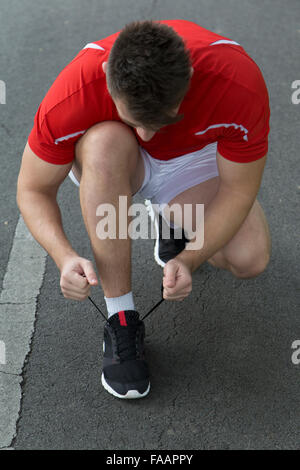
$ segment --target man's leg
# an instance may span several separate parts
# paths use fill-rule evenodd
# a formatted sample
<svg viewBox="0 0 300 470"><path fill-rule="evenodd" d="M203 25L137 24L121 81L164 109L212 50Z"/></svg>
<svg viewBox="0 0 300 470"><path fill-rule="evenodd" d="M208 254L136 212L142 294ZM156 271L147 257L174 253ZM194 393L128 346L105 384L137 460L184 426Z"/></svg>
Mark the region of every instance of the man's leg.
<svg viewBox="0 0 300 470"><path fill-rule="evenodd" d="M271 249L271 239L268 224L262 208L257 200L256 200L243 224L233 238L220 250L207 261L215 267L230 270L237 278L249 278L257 276L264 271L269 261ZM179 203L183 208L185 204L193 204L193 225L192 230L196 230L195 223L195 204L204 204L204 210L206 210L217 192L219 182L219 178L217 177L206 181L189 189L178 195L169 202L169 206L175 203ZM181 222L177 220L178 226ZM176 218L173 220L176 224Z"/></svg>
<svg viewBox="0 0 300 470"><path fill-rule="evenodd" d="M263 210L257 199L253 205L245 221L237 233L225 247L214 255L209 261L214 266L230 270L237 278L249 278L256 277L264 271L269 263L271 251L271 239L268 224Z"/></svg>
<svg viewBox="0 0 300 470"><path fill-rule="evenodd" d="M144 174L144 166L137 141L130 128L121 123L113 122L103 122L94 126L85 133L76 146L76 160L73 170L76 176L80 181L80 200L84 221L88 232L106 301L109 317L104 327L104 341L103 368L101 378L102 384L108 392L119 398L140 398L146 396L150 389L149 371L144 353L144 325L134 308L131 290L131 241L128 235L128 210L125 215L119 208L119 195L127 197L127 208L131 203L131 195L138 191L143 182ZM116 239L99 239L96 232L96 228L99 221L96 213L99 205L109 203L115 208L116 218ZM119 239L119 217L121 217L126 228L125 239Z"/></svg>
<svg viewBox="0 0 300 470"><path fill-rule="evenodd" d="M144 175L144 168L137 141L132 131L122 123L107 121L96 125L89 129L79 141L76 147L76 157L73 169L75 175L80 182L80 200L84 221L88 232L92 247L103 290L106 297L119 297L131 291L131 241L128 236L124 239L118 239L119 229L119 212L118 207L119 195L127 196L128 208L131 202L131 195L137 192L142 183ZM110 203L116 208L116 239L108 239L100 240L96 233L96 226L100 219L96 215L97 206L104 203ZM128 225L128 219L127 214L121 214L122 219Z"/></svg>

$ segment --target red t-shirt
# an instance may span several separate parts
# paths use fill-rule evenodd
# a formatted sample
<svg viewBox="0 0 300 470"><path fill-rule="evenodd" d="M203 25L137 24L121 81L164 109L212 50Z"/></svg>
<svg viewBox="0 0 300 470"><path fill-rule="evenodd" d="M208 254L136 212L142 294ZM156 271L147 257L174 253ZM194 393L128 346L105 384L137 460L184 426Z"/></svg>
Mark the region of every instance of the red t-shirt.
<svg viewBox="0 0 300 470"><path fill-rule="evenodd" d="M205 29L194 23L184 20L169 20L160 22L171 26L184 40L190 52L194 73L191 80L191 85L178 111L184 118L178 123L163 127L149 142L145 142L136 135L140 145L147 150L152 157L162 160L168 160L200 149L213 142L218 142L217 147L219 152L224 158L237 162L250 162L258 159L267 154L269 126L269 105L268 94L263 77L258 67L239 44ZM61 72L49 90L38 109L28 141L31 148L41 159L54 164L66 164L74 159L75 144L85 131L96 123L109 120L120 121L116 108L108 92L102 63L108 60L110 50L119 33L87 45Z"/></svg>

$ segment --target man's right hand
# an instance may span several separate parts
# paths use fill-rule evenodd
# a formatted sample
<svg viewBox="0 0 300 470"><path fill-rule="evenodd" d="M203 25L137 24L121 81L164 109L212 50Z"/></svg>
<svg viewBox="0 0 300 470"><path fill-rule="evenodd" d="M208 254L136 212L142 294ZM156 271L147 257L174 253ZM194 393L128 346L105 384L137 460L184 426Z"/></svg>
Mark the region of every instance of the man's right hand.
<svg viewBox="0 0 300 470"><path fill-rule="evenodd" d="M97 276L94 269L92 262L84 258L78 256L74 256L66 259L62 266L60 284L61 290L65 298L75 300L84 301L90 294L90 286L94 286L98 284Z"/></svg>

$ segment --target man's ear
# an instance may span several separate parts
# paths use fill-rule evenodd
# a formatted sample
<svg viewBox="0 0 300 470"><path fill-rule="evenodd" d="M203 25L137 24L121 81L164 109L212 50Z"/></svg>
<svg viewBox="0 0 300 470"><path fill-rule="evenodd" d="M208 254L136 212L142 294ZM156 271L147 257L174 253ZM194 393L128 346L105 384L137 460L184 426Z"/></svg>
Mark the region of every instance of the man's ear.
<svg viewBox="0 0 300 470"><path fill-rule="evenodd" d="M106 74L107 66L107 62L103 62L102 67L104 73Z"/></svg>
<svg viewBox="0 0 300 470"><path fill-rule="evenodd" d="M193 76L194 70L192 66L190 69L190 78Z"/></svg>

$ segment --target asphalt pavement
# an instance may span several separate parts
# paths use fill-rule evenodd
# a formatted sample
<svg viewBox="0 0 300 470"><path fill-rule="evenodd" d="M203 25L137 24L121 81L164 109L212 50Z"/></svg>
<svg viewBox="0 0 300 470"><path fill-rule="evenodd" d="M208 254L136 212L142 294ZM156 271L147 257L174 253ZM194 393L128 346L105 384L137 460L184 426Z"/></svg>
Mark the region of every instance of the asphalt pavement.
<svg viewBox="0 0 300 470"><path fill-rule="evenodd" d="M292 83L299 79L300 5L298 0L189 0L138 0L39 0L0 0L0 80L7 92L0 99L1 212L0 226L0 448L29 449L300 449L300 364L292 346L300 337L299 294L299 127L300 105L292 102ZM146 348L151 371L151 392L142 400L125 401L116 399L101 388L101 375L103 321L90 302L67 301L60 292L58 271L54 263L29 235L20 217L15 198L17 177L22 153L38 105L61 69L87 44L120 30L127 22L139 19L171 19L171 17L190 20L240 43L261 68L270 94L271 124L268 159L259 196L269 222L272 236L272 258L267 270L254 280L238 280L228 273L205 264L194 274L192 294L182 303L164 302L146 321ZM144 314L159 299L162 270L153 260L153 240L135 240L133 244L133 289L138 310ZM81 215L77 188L67 178L60 189L59 200L66 232L74 247L82 256L92 259L91 249ZM101 288L94 288L92 297L105 309Z"/></svg>

